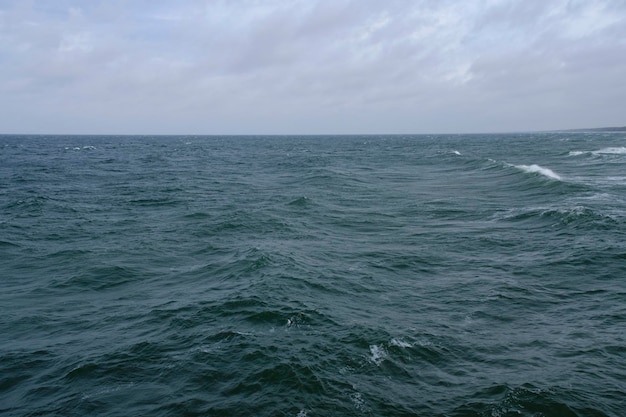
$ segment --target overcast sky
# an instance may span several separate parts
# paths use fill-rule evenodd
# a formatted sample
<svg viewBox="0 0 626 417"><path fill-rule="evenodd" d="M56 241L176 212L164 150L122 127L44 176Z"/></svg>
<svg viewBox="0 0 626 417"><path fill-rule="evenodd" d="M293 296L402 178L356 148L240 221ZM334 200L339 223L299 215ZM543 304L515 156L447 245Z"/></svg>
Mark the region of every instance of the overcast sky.
<svg viewBox="0 0 626 417"><path fill-rule="evenodd" d="M626 125L626 0L203 0L0 0L0 133L225 134L426 133L499 132Z"/></svg>

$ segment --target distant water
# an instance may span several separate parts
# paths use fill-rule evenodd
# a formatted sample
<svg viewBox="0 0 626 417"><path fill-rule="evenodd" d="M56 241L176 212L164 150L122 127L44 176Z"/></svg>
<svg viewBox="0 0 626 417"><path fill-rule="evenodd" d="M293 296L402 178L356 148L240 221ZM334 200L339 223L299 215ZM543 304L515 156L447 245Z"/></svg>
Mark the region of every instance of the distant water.
<svg viewBox="0 0 626 417"><path fill-rule="evenodd" d="M429 136L211 137L0 136L0 416L490 416L625 416L626 411L626 133L556 133L550 134Z"/></svg>

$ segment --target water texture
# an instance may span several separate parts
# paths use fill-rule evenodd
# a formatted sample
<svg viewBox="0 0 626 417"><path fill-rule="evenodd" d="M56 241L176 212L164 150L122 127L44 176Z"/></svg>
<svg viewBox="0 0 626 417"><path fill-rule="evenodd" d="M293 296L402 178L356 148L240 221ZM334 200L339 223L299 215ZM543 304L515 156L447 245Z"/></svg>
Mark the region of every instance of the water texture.
<svg viewBox="0 0 626 417"><path fill-rule="evenodd" d="M624 133L549 133L512 135L252 137L0 136L0 416L39 416L468 416L623 416L626 405L626 139Z"/></svg>

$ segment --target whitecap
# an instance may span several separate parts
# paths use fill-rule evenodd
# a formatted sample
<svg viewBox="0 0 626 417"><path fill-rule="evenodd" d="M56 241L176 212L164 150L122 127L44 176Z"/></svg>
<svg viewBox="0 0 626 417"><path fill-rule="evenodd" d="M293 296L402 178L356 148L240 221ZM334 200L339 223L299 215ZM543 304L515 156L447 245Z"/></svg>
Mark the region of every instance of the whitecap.
<svg viewBox="0 0 626 417"><path fill-rule="evenodd" d="M618 155L622 154L626 154L626 147L608 147L595 151L591 152L595 155L608 154L618 154Z"/></svg>
<svg viewBox="0 0 626 417"><path fill-rule="evenodd" d="M569 156L579 156L584 154L588 152L580 151L570 151L569 154Z"/></svg>
<svg viewBox="0 0 626 417"><path fill-rule="evenodd" d="M412 347L412 344L400 339L392 338L394 339L391 339L389 344L393 346L404 348L407 348Z"/></svg>
<svg viewBox="0 0 626 417"><path fill-rule="evenodd" d="M551 169L545 168L535 164L530 165L516 165L516 167L526 172L531 173L538 173L546 177L557 180L561 180L561 177L553 171Z"/></svg>
<svg viewBox="0 0 626 417"><path fill-rule="evenodd" d="M461 153L459 151L455 150L453 150L452 153L454 153L456 155L461 156Z"/></svg>
<svg viewBox="0 0 626 417"><path fill-rule="evenodd" d="M381 347L377 345L370 345L370 351L371 355L369 359L375 364L379 366L386 357L387 356L387 352Z"/></svg>

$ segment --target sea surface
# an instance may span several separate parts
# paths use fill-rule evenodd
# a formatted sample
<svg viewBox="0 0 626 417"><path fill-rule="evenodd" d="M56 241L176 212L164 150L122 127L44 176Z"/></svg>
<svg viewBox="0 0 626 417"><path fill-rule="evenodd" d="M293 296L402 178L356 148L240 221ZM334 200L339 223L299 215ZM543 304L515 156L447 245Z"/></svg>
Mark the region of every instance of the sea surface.
<svg viewBox="0 0 626 417"><path fill-rule="evenodd" d="M626 415L626 133L568 133L497 135L317 136L0 136L0 416L348 416L621 417Z"/></svg>

